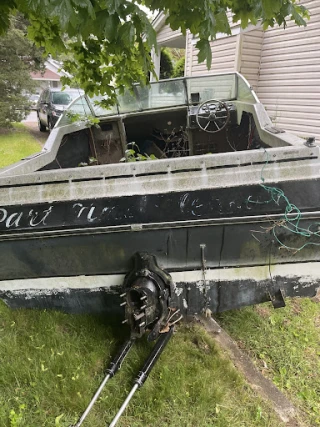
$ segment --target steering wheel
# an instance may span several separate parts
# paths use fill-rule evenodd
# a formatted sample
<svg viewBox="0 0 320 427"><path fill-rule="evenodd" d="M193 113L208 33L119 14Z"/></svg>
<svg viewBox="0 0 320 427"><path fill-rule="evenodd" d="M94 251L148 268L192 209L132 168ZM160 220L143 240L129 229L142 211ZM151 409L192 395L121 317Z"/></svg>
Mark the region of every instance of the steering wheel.
<svg viewBox="0 0 320 427"><path fill-rule="evenodd" d="M196 122L200 129L206 132L211 133L215 133L220 131L224 129L228 123L230 119L230 112L228 108L226 103L219 100L210 99L212 100L206 101L199 105L196 114Z"/></svg>

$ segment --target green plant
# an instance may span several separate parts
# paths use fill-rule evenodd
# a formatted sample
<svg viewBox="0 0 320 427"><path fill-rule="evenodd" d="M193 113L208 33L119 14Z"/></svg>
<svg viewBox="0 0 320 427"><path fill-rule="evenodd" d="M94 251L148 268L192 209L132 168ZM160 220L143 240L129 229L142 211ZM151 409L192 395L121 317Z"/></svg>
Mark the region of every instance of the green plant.
<svg viewBox="0 0 320 427"><path fill-rule="evenodd" d="M182 77L184 76L185 64L185 57L182 57L182 58L178 60L174 67L173 73L172 77L176 78L178 77Z"/></svg>
<svg viewBox="0 0 320 427"><path fill-rule="evenodd" d="M24 404L20 404L18 413L16 413L14 409L11 410L9 415L10 427L16 427L20 426L23 419L23 412L25 411L26 407L26 405Z"/></svg>
<svg viewBox="0 0 320 427"><path fill-rule="evenodd" d="M64 414L62 414L58 416L55 418L55 426L57 427L61 427L62 425L61 426L60 422L64 416Z"/></svg>
<svg viewBox="0 0 320 427"><path fill-rule="evenodd" d="M127 147L134 147L132 148L127 148L125 151L125 157L121 158L119 162L133 162L151 160L157 160L157 157L153 154L149 155L145 153L144 155L140 154L139 152L140 150L138 145L134 142L127 143Z"/></svg>
<svg viewBox="0 0 320 427"><path fill-rule="evenodd" d="M173 70L174 72L172 60L169 51L164 48L161 49L160 62L160 79L168 79L172 77L173 75Z"/></svg>
<svg viewBox="0 0 320 427"><path fill-rule="evenodd" d="M42 145L29 133L27 129L23 124L19 123L20 124L13 124L13 129L3 130L0 134L0 168L10 165L34 153L41 151Z"/></svg>
<svg viewBox="0 0 320 427"><path fill-rule="evenodd" d="M279 388L285 392L293 403L299 407L304 415L307 425L314 426L320 426L320 379L318 374L320 367L320 306L319 302L314 302L306 298L286 300L286 308L274 310L270 304L264 304L254 307L217 314L218 321L253 359L260 370L276 384Z"/></svg>
<svg viewBox="0 0 320 427"><path fill-rule="evenodd" d="M103 316L73 315L53 311L22 309L13 311L0 301L0 361L0 386L1 390L0 425L6 427L38 427L67 426L74 424L87 405L105 375L105 368L130 332L121 325L120 319ZM134 397L119 423L119 427L139 427L143 426L166 427L221 427L240 426L253 427L281 426L268 406L249 389L243 379L210 336L196 324L180 326L144 385ZM131 350L116 377L108 383L88 417L86 425L92 427L108 425L123 401L152 346L146 339L140 339ZM9 414L14 407L16 414L11 417L16 421L21 414L22 419L17 426L9 425ZM17 410L20 404L26 405L26 409ZM261 418L256 418L261 407Z"/></svg>
<svg viewBox="0 0 320 427"><path fill-rule="evenodd" d="M89 115L82 113L76 113L72 111L68 110L65 115L69 118L71 123L75 123L81 121L81 122L85 122L86 126L90 127L90 126L94 125L99 124L100 121L99 118L95 117L96 116Z"/></svg>

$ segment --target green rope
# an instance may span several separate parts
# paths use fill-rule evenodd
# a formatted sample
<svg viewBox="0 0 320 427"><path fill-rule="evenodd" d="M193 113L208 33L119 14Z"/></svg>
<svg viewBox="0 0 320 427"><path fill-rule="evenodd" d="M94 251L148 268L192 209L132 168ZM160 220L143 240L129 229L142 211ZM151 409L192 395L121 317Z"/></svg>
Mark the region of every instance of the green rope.
<svg viewBox="0 0 320 427"><path fill-rule="evenodd" d="M280 248L284 248L288 250L292 250L297 252L309 245L320 246L320 242L312 242L308 241L299 248L290 247L284 244L276 234L276 228L282 228L292 233L309 239L312 237L320 237L320 223L313 223L307 228L300 227L300 221L302 217L302 214L298 207L290 202L288 198L280 188L264 185L265 180L263 174L265 168L269 162L268 152L265 149L266 161L261 171L261 179L262 183L258 184L270 195L270 199L266 201L254 201L250 199L251 195L247 200L247 203L262 204L274 203L279 206L282 201L285 205L284 215L282 220L276 223L272 230L273 236L280 245ZM316 226L319 231L313 231L310 229Z"/></svg>

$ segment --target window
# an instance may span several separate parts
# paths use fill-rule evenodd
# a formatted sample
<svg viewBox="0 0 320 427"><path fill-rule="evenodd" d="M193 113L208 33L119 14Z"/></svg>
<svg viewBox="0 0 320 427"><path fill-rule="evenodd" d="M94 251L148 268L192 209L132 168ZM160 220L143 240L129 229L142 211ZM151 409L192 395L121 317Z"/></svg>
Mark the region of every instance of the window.
<svg viewBox="0 0 320 427"><path fill-rule="evenodd" d="M53 92L52 95L52 100L53 104L66 105L68 105L72 100L72 98L68 93L64 92Z"/></svg>

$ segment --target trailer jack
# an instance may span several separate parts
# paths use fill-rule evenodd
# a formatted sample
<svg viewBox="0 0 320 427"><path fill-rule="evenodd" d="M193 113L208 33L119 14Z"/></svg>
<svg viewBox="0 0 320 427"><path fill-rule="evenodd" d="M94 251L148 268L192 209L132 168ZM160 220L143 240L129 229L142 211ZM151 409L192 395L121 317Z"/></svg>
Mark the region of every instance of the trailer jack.
<svg viewBox="0 0 320 427"><path fill-rule="evenodd" d="M145 382L151 371L173 334L175 324L182 319L179 310L172 306L172 297L173 283L170 275L158 266L155 257L145 253L137 253L135 256L135 263L134 268L126 277L124 283L123 290L120 296L123 300L120 305L125 307L125 320L121 323L127 323L130 327L131 331L130 338L124 343L119 352L110 364L107 370L107 374L101 383L86 409L76 424L69 427L80 427L88 415L94 404L100 395L107 382L112 378L121 367L122 363L137 339L148 332L148 340L151 341L157 340L155 344L138 375L135 380L132 388L115 417L109 425L109 427L114 427L129 403L134 394Z"/></svg>

